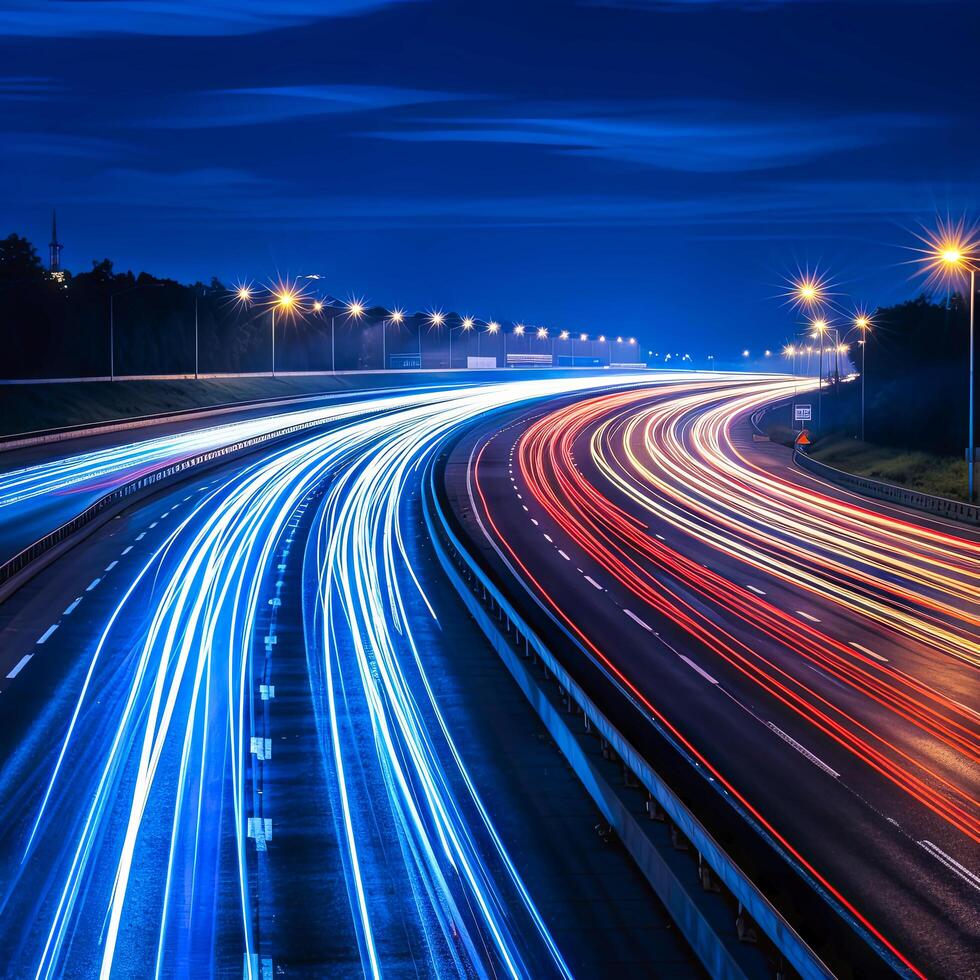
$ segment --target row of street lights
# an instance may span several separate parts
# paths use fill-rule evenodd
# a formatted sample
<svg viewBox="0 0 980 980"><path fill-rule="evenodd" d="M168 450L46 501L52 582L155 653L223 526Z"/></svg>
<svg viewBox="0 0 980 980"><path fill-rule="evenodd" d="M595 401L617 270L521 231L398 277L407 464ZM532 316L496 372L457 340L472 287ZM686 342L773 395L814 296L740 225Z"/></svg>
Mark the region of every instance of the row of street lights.
<svg viewBox="0 0 980 980"><path fill-rule="evenodd" d="M276 375L275 356L275 330L276 316L306 314L324 315L328 310L331 327L331 372L336 370L335 347L335 326L337 315L356 322L367 316L368 311L363 301L353 300L341 306L328 305L319 299L311 299L293 285L280 283L264 291L267 295L265 305L271 309L272 375ZM454 333L467 334L475 332L477 340L477 357L481 356L482 335L502 335L505 365L507 361L507 336L528 337L528 352L530 352L531 329L536 339L546 342L551 339L552 363L556 363L556 343L571 341L574 345L575 339L567 329L554 334L545 327L529 328L521 323L515 324L509 334L497 320L481 321L469 316L460 317L458 329L453 327L447 315L438 310L432 310L422 316L422 321L431 329L447 329L449 366L452 367L452 346ZM397 308L390 310L382 310L381 325L382 349L382 366L387 368L387 326L401 326L408 318L403 310ZM234 294L241 306L251 306L262 293L251 285L243 284L236 287ZM608 360L612 362L613 339L603 334L598 336L597 341L608 345ZM615 337L616 345L636 346L636 337ZM422 329L418 333L418 347L419 367L422 367ZM589 333L580 333L577 338L580 342L591 342Z"/></svg>
<svg viewBox="0 0 980 980"><path fill-rule="evenodd" d="M937 228L920 236L919 262L930 283L947 285L969 282L968 399L967 500L972 503L975 497L976 446L975 441L975 314L976 276L980 263L980 241L975 230L968 230L963 221L956 223L947 220L939 223ZM830 349L837 358L849 352L848 338L856 331L861 352L861 439L865 438L865 372L867 346L875 326L873 316L861 308L848 314L838 309L832 299L828 279L817 273L807 273L792 280L788 297L793 307L806 313L810 318L807 326L808 338L819 342L818 426L822 416L822 398L825 339L833 333L836 341ZM813 346L788 344L783 351L784 356L794 359L806 352L808 365ZM839 327L832 322L828 310L844 316L849 328L842 338ZM839 360L836 374L839 380Z"/></svg>

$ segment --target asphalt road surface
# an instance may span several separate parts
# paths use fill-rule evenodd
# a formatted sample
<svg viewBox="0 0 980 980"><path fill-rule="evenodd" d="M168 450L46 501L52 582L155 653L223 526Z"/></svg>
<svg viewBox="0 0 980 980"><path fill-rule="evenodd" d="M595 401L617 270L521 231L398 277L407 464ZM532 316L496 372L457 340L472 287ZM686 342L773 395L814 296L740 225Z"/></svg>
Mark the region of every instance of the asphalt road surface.
<svg viewBox="0 0 980 980"><path fill-rule="evenodd" d="M492 545L501 573L525 584L541 611L573 634L592 660L619 679L621 716L640 708L817 889L900 973L953 978L977 975L980 944L980 767L980 644L980 536L973 530L842 492L793 468L789 449L753 441L748 415L793 388L785 383L755 380L726 391L696 383L668 391L602 394L492 428L457 445L448 492L477 546ZM706 820L732 823L721 805Z"/></svg>

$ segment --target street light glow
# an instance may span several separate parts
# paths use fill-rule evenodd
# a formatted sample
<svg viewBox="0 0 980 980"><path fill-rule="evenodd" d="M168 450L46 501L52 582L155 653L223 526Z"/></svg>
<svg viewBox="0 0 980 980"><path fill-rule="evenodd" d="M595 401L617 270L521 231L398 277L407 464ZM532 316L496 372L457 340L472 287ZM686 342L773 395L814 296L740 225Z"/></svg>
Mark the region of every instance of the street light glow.
<svg viewBox="0 0 980 980"><path fill-rule="evenodd" d="M346 312L348 316L359 320L365 313L365 307L363 301L357 300L350 300L346 306Z"/></svg>
<svg viewBox="0 0 980 980"><path fill-rule="evenodd" d="M324 303L318 299L313 302L313 309L316 313L322 311Z"/></svg>
<svg viewBox="0 0 980 980"><path fill-rule="evenodd" d="M962 218L955 222L948 218L939 220L935 228L918 237L925 247L916 249L920 254L919 262L923 271L927 276L927 283L934 286L943 286L954 280L963 280L970 271L977 268L977 263L980 258L980 245L975 227L968 227Z"/></svg>
<svg viewBox="0 0 980 980"><path fill-rule="evenodd" d="M475 321L472 317L468 316L463 318L462 323L462 329L467 331L473 329Z"/></svg>
<svg viewBox="0 0 980 980"><path fill-rule="evenodd" d="M445 321L445 315L440 311L431 311L428 315L428 322L433 327L442 327Z"/></svg>
<svg viewBox="0 0 980 980"><path fill-rule="evenodd" d="M545 339L548 335L548 330L543 327L539 327L536 332L536 336L540 339Z"/></svg>
<svg viewBox="0 0 980 980"><path fill-rule="evenodd" d="M487 332L492 334L496 334L500 328L500 324L496 321L490 321L487 325Z"/></svg>
<svg viewBox="0 0 980 980"><path fill-rule="evenodd" d="M583 332L580 336L580 340L583 341L587 341L588 339L588 334L584 333Z"/></svg>
<svg viewBox="0 0 980 980"><path fill-rule="evenodd" d="M396 308L390 312L388 319L391 323L399 324L403 322L405 317L403 312L400 308Z"/></svg>
<svg viewBox="0 0 980 980"><path fill-rule="evenodd" d="M525 325L519 323L514 326L513 333L519 336L523 335L525 331Z"/></svg>

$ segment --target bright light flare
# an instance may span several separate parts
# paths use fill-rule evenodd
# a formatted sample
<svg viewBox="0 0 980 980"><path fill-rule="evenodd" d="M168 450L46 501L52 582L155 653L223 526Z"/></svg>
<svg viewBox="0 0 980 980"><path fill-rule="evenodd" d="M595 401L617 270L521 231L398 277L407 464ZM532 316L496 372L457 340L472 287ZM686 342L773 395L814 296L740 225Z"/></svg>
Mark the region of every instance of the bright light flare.
<svg viewBox="0 0 980 980"><path fill-rule="evenodd" d="M474 318L467 316L462 319L462 329L466 331L472 330L474 328L475 324Z"/></svg>
<svg viewBox="0 0 980 980"><path fill-rule="evenodd" d="M513 333L518 336L522 336L525 331L525 325L520 323L515 325L513 329Z"/></svg>
<svg viewBox="0 0 980 980"><path fill-rule="evenodd" d="M357 320L361 319L366 314L366 307L363 300L353 299L346 304L346 315L350 318Z"/></svg>
<svg viewBox="0 0 980 980"><path fill-rule="evenodd" d="M548 336L548 332L547 328L541 327L537 329L536 334L537 338L542 339L546 339Z"/></svg>
<svg viewBox="0 0 980 980"><path fill-rule="evenodd" d="M920 273L926 276L927 285L946 288L951 285L965 282L970 271L980 267L980 236L976 225L967 225L964 218L954 221L949 217L939 220L934 229L927 229L918 237L923 246L914 249L920 256L916 259Z"/></svg>
<svg viewBox="0 0 980 980"><path fill-rule="evenodd" d="M443 326L445 322L445 315L442 311L430 311L427 316L428 323L432 327L439 328Z"/></svg>
<svg viewBox="0 0 980 980"><path fill-rule="evenodd" d="M405 318L404 311L399 308L395 308L389 313L388 320L390 323L399 324L403 323Z"/></svg>

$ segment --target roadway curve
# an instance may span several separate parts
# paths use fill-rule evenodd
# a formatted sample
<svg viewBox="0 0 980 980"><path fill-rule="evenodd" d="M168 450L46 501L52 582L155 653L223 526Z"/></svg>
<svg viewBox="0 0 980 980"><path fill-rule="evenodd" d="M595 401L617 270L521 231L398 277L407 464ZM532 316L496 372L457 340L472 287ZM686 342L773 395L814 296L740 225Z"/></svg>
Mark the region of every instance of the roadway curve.
<svg viewBox="0 0 980 980"><path fill-rule="evenodd" d="M749 414L793 389L791 384L764 379L722 389L702 382L666 392L632 391L594 396L459 444L454 458L466 462L467 486L452 478L447 489L475 543L491 547L499 574L519 580L541 614L575 638L579 653L614 679L620 690L618 717L645 715L651 754L653 729L666 736L803 877L823 893L893 968L910 975L961 977L975 974L979 933L980 721L978 710L980 539L976 532L855 497L795 472L786 449L752 443ZM733 819L716 803L700 815L722 835ZM801 928L818 947L831 940L812 920Z"/></svg>
<svg viewBox="0 0 980 980"><path fill-rule="evenodd" d="M267 976L274 962L347 975L417 972L436 975L567 976L571 971L541 915L459 748L416 633L430 635L435 611L415 544L404 539L405 512L426 464L444 438L497 410L608 386L609 380L581 377L417 393L331 408L330 425L141 500L27 585L2 607L0 773L0 943L10 975L37 977L219 975ZM148 444L102 457L83 456L0 477L0 484L28 508L55 488L86 493L94 480L123 478ZM518 838L521 848L536 839L534 827Z"/></svg>

